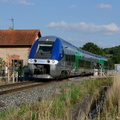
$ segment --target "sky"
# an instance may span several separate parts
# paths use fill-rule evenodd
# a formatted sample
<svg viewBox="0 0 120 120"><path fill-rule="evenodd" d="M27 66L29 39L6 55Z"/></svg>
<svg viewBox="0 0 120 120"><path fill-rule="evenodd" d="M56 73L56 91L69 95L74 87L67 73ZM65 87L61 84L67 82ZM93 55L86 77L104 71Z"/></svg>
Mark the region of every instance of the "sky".
<svg viewBox="0 0 120 120"><path fill-rule="evenodd" d="M60 37L78 47L82 47L84 45L89 42L91 42L97 45L101 48L108 48L118 46L120 45L120 0L0 0L0 30L4 30L8 29L13 26L11 18L12 19L14 20L14 28L15 30L22 29L40 29L42 36L52 35Z"/></svg>

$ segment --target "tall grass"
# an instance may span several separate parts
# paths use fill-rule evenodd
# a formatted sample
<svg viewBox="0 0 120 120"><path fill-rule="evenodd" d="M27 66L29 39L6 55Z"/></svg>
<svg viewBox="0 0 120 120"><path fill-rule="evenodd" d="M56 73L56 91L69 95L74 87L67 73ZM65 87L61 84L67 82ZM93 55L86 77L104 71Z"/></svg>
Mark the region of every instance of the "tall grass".
<svg viewBox="0 0 120 120"><path fill-rule="evenodd" d="M79 102L89 94L91 94L95 96L97 95L99 91L101 86L107 84L109 84L109 80L84 80L86 81L75 83L73 83L65 87L63 87L59 88L55 95L48 100L46 101L38 102L32 105L27 104L23 103L17 107L11 108L11 109L6 111L0 112L0 120L60 120L64 118L64 120L71 120L72 118L72 116L70 112L75 106L77 102L78 103Z"/></svg>
<svg viewBox="0 0 120 120"><path fill-rule="evenodd" d="M103 110L101 114L99 115L97 119L100 120L120 120L120 72L118 72L114 77L112 86L109 88L107 93L106 94L106 98L103 106Z"/></svg>

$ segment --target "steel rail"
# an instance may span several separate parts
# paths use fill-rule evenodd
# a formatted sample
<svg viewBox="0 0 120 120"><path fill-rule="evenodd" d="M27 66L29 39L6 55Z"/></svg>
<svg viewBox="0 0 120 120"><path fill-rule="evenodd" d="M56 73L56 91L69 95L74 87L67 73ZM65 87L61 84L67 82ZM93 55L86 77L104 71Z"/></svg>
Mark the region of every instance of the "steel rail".
<svg viewBox="0 0 120 120"><path fill-rule="evenodd" d="M53 81L45 83L40 84L42 83L40 83L36 84L23 87L21 87L13 89L5 90L0 92L0 95L5 95L6 94L18 92L32 88L35 88L36 87L49 85L54 83L58 83L62 82L67 81L66 79L62 81Z"/></svg>
<svg viewBox="0 0 120 120"><path fill-rule="evenodd" d="M9 84L0 85L0 89L5 88L13 87L23 85L27 84L36 83L34 81L30 82L32 81L28 81L26 82L13 83Z"/></svg>

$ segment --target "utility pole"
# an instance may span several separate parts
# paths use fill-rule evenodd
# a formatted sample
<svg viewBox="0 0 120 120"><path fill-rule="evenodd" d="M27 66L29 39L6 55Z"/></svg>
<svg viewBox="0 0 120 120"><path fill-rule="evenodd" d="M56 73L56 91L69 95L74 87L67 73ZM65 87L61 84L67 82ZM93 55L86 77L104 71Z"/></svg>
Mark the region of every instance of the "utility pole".
<svg viewBox="0 0 120 120"><path fill-rule="evenodd" d="M12 24L12 29L14 29L14 19L12 18L8 20L11 20Z"/></svg>

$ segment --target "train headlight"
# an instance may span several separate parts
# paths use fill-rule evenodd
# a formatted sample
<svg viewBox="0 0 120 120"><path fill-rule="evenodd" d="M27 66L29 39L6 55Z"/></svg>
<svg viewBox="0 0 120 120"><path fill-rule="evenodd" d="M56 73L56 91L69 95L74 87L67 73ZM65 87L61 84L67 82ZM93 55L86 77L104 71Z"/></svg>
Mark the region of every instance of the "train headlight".
<svg viewBox="0 0 120 120"><path fill-rule="evenodd" d="M29 58L28 63L33 63L34 61L34 59L30 59Z"/></svg>
<svg viewBox="0 0 120 120"><path fill-rule="evenodd" d="M55 62L55 60L50 61L54 64Z"/></svg>

